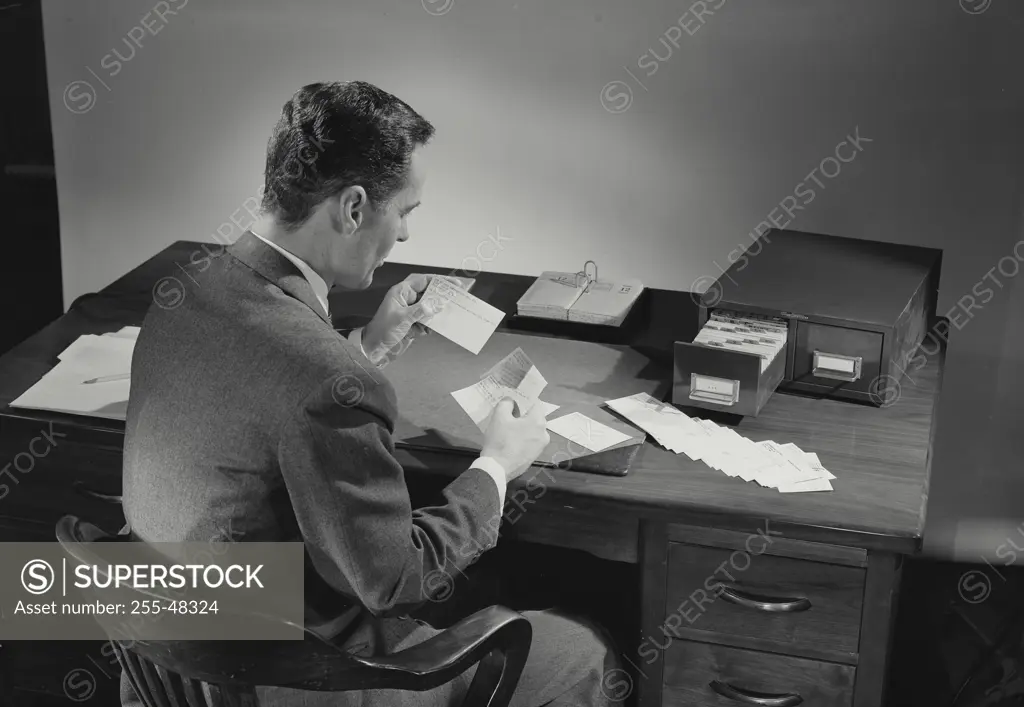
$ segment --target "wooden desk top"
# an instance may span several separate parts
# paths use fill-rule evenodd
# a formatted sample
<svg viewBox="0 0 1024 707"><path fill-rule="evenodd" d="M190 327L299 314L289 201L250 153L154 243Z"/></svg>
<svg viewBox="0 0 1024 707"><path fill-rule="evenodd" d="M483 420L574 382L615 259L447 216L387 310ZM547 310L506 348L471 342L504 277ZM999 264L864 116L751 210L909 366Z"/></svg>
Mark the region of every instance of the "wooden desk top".
<svg viewBox="0 0 1024 707"><path fill-rule="evenodd" d="M736 431L756 441L770 439L816 452L835 477L833 493L784 494L736 479L647 442L626 478L553 470L541 479L546 502L568 507L582 506L688 524L741 529L766 528L786 536L856 547L911 553L920 548L929 486L932 440L942 372L942 352L902 381L898 402L886 408L776 393L757 418L743 418ZM0 436L18 435L27 423L37 432L42 422L89 444L118 449L123 441L124 423L9 408L8 404L32 385L57 362L57 354L82 334L98 334L141 323L158 281L176 275L187 288L185 277L176 266L204 256L201 243L177 242L97 294L81 298L68 313L0 358ZM691 339L697 328L697 310L688 293L652 290L641 321L628 343L647 354L671 379L671 342ZM387 287L415 269L405 264L387 264L377 273L375 285L363 293L332 292L331 299L337 327L364 323L373 314ZM474 293L510 314L533 278L480 272ZM466 467L466 456L400 449L399 457L406 469L446 475L456 475ZM501 329L522 327L517 321L506 321ZM440 268L423 267L415 271L448 272Z"/></svg>

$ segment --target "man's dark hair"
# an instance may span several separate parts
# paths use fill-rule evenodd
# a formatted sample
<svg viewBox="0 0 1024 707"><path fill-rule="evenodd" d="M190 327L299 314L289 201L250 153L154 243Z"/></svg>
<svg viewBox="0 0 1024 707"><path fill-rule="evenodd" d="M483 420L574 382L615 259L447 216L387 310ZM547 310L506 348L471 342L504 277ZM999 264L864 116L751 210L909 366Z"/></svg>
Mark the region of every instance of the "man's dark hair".
<svg viewBox="0 0 1024 707"><path fill-rule="evenodd" d="M383 208L406 183L411 153L417 146L427 143L434 134L433 126L400 99L366 82L351 81L309 84L298 90L285 105L268 144L262 205L265 211L272 214L287 228L295 228L307 221L318 204L349 186L363 186L374 208Z"/></svg>

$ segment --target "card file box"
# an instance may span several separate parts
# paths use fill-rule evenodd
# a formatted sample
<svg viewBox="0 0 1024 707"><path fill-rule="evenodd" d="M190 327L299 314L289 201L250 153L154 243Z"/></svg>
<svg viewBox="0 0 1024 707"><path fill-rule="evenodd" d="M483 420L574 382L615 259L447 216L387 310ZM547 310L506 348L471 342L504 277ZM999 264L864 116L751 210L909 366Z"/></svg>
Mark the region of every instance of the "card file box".
<svg viewBox="0 0 1024 707"><path fill-rule="evenodd" d="M799 393L882 406L894 403L911 359L934 320L941 263L941 250L777 229L766 232L701 295L697 322L702 329L716 311L778 318L788 322L786 345L763 371L756 354L708 347L690 342L674 342L673 404L755 417L774 393Z"/></svg>

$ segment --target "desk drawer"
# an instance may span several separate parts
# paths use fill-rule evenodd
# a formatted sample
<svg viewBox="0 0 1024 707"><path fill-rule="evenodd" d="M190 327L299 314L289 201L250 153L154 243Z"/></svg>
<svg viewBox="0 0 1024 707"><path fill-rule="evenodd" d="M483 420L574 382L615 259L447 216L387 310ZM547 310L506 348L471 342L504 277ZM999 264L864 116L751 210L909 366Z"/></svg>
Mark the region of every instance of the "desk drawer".
<svg viewBox="0 0 1024 707"><path fill-rule="evenodd" d="M855 671L853 667L715 645L676 640L667 650L665 661L663 707L738 707L742 705L770 705L778 707L801 705L805 707L849 707L852 703Z"/></svg>
<svg viewBox="0 0 1024 707"><path fill-rule="evenodd" d="M0 443L0 468L6 464L9 472L0 477L0 515L44 523L52 529L59 518L67 514L74 514L109 531L117 532L124 524L123 513L120 504L122 455L119 450L88 447L55 436L53 444L44 444L42 436L35 444L23 438L8 439Z"/></svg>
<svg viewBox="0 0 1024 707"><path fill-rule="evenodd" d="M841 387L846 391L868 393L871 382L879 376L883 346L883 335L876 332L805 322L801 321L797 325L792 378L794 382L831 388Z"/></svg>
<svg viewBox="0 0 1024 707"><path fill-rule="evenodd" d="M773 650L814 658L856 663L865 577L863 569L747 552L672 543L669 550L666 619L666 635L672 635L672 628L680 636Z"/></svg>

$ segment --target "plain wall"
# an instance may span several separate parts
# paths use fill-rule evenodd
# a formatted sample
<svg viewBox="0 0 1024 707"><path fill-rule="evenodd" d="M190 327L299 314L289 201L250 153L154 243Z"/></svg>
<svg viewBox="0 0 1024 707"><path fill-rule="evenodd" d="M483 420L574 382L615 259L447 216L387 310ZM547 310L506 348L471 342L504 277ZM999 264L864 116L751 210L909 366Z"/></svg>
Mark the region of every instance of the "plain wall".
<svg viewBox="0 0 1024 707"><path fill-rule="evenodd" d="M61 220L65 302L107 284L175 240L233 240L251 220L245 208L259 193L266 141L283 104L300 85L319 80L365 79L400 96L435 124L424 204L411 219L412 239L394 251L394 260L472 270L479 254L486 270L524 274L579 269L587 258L598 262L601 276L639 276L648 286L701 291L769 216L792 229L944 248L940 309L945 313L973 290L1021 238L1023 87L1016 73L1024 62L1017 40L1024 29L1024 7L1017 3L987 3L925 0L709 0L704 4L609 0L300 0L178 0L142 4L128 0L43 0ZM1013 368L1000 368L1014 278L996 275L1006 282L981 309L958 315L950 343L936 451L936 495L946 479L969 478L991 462L992 414L997 382L1023 390ZM859 133L861 150L838 147L844 163L833 160L838 145ZM804 206L789 217L777 207L788 197ZM500 230L503 248L480 247Z"/></svg>

